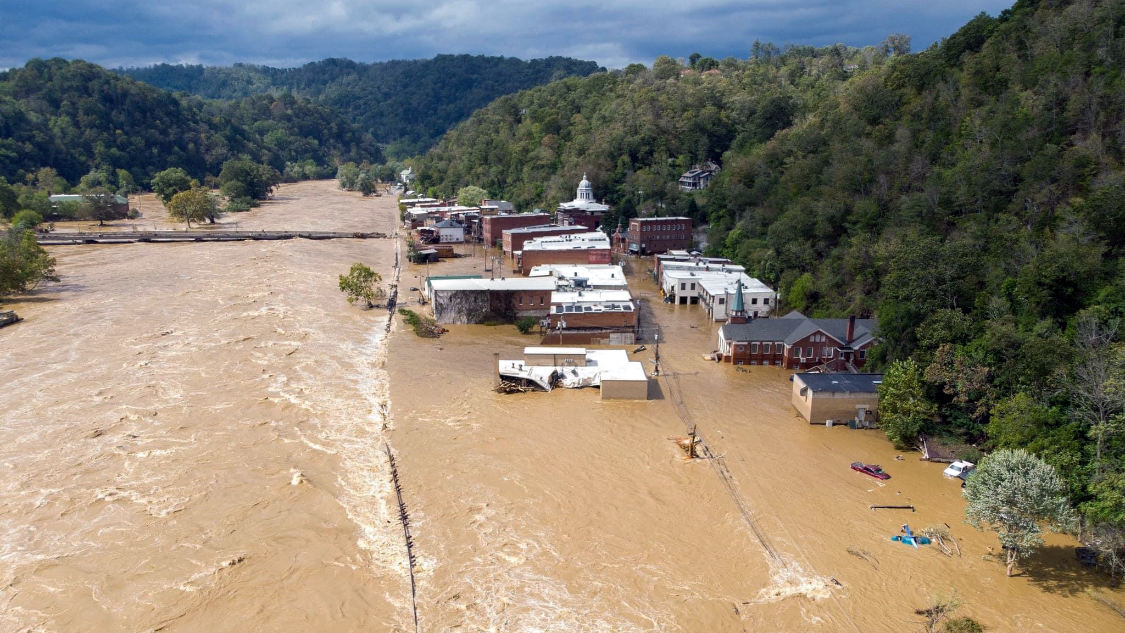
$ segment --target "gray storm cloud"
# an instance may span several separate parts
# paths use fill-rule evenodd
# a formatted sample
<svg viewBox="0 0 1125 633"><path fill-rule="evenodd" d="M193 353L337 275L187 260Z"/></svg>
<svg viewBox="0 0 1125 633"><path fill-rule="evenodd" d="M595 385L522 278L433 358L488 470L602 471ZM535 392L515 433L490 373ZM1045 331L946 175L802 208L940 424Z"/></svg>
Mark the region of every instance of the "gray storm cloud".
<svg viewBox="0 0 1125 633"><path fill-rule="evenodd" d="M951 33L980 10L994 14L1010 5L1002 1L971 2L964 0L907 3L879 0L860 2L849 0L777 0L672 2L663 0L606 0L599 2L518 2L510 0L442 0L426 3L406 3L377 0L334 0L320 3L292 0L199 0L189 6L128 1L80 0L54 3L4 3L0 8L0 67L20 66L32 57L80 58L110 66L148 65L156 62L222 64L245 62L289 66L334 56L363 61L430 57L440 53L469 53L533 58L557 54L589 59L611 68L634 62L650 63L658 54L685 56L695 51L716 57L746 57L753 40L819 45L839 42L859 46L877 43L892 31L912 34L917 50Z"/></svg>

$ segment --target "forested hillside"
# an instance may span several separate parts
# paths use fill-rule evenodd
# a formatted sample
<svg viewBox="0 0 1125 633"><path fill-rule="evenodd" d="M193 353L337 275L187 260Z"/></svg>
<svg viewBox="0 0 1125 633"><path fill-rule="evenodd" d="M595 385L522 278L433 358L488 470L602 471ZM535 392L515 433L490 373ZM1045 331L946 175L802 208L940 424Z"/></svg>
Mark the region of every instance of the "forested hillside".
<svg viewBox="0 0 1125 633"><path fill-rule="evenodd" d="M52 168L73 186L87 173L100 170L116 182L118 170L122 169L135 184L147 183L154 173L170 167L181 167L202 181L207 175L217 176L225 160L246 156L299 178L309 172L335 173L336 162L380 160L381 156L373 139L332 109L290 95L256 96L233 102L208 102L198 98L177 96L82 61L32 60L25 67L0 73L0 177L16 183L43 167Z"/></svg>
<svg viewBox="0 0 1125 633"><path fill-rule="evenodd" d="M918 404L895 434L910 442L920 431L952 436L983 448L1027 447L1060 469L1091 523L1125 527L1125 373L1119 324L1125 313L1125 171L1122 164L1125 141L1125 4L1119 0L1060 2L1022 0L996 18L981 14L937 46L909 55L901 37L889 42L899 50L795 47L783 51L756 44L749 60L721 60L715 73L686 72L667 57L645 68L564 81L503 98L453 130L419 164L420 185L446 196L471 183L527 208L572 198L574 183L587 171L598 195L623 212L688 213L711 224L709 252L730 256L779 289L786 305L813 315L876 315L883 340L881 362L890 364L901 400ZM677 191L680 172L705 158L719 161L724 169L708 191L692 196Z"/></svg>
<svg viewBox="0 0 1125 633"><path fill-rule="evenodd" d="M432 59L362 63L341 59L328 59L295 68L279 68L242 64L226 67L211 67L160 64L152 67L121 69L116 71L162 89L187 92L211 99L241 99L251 95L292 93L328 106L343 114L388 147L389 155L404 157L424 152L449 128L500 96L570 76L586 76L598 70L597 63L558 57L525 61L514 58L461 55L440 55Z"/></svg>

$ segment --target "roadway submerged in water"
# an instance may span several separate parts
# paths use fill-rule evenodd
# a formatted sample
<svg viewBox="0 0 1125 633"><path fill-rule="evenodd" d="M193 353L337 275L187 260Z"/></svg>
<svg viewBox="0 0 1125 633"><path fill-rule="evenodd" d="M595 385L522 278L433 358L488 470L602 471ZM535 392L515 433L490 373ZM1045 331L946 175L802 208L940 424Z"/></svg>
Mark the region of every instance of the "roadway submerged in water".
<svg viewBox="0 0 1125 633"><path fill-rule="evenodd" d="M395 255L392 240L51 247L65 281L9 306L27 319L0 332L0 617L0 631L413 631L408 561L384 441L392 443L414 542L421 631L598 631L911 630L932 595L956 587L970 613L994 630L1120 631L1120 616L1090 599L1067 540L1052 538L1035 574L1006 580L1002 564L983 560L996 540L960 524L960 489L911 453L901 462L878 433L811 427L794 418L786 372L766 367L743 373L699 359L714 346L714 331L699 307L658 304L650 282L633 282L664 329L661 355L674 375L656 382L651 401L602 401L592 389L506 395L492 393L496 357L538 342L508 327L454 326L442 339L418 339L395 318L388 337L386 312L349 308L336 288L337 276L359 260L388 275ZM223 219L237 229L392 231L399 215L392 199L361 199L326 182L286 185L263 209ZM948 521L965 554L959 559L891 542L902 516L871 513L869 504L916 504L915 528ZM685 434L681 405L703 433L712 457L721 458L728 480L718 475L712 459L687 462L673 437ZM430 265L432 274L480 273L480 257ZM853 460L883 464L895 478L882 484L847 468ZM159 224L160 206L146 197L144 222ZM402 284L418 286L422 267L408 267ZM635 357L651 368L652 348Z"/></svg>

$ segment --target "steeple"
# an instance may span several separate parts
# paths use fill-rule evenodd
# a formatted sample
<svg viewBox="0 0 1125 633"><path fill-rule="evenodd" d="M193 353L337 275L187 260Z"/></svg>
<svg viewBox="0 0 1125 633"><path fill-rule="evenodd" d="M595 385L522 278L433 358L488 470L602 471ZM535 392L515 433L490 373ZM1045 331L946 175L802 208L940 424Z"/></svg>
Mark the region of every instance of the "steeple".
<svg viewBox="0 0 1125 633"><path fill-rule="evenodd" d="M734 297L731 303L731 307L728 318L728 323L747 323L747 314L745 309L742 284L740 282L734 290Z"/></svg>

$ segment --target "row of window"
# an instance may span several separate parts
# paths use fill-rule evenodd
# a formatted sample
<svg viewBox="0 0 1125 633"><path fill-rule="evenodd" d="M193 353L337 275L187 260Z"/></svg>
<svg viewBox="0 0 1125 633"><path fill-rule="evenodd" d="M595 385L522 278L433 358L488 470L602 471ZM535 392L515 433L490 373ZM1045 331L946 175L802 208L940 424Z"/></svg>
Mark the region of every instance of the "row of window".
<svg viewBox="0 0 1125 633"><path fill-rule="evenodd" d="M750 300L750 305L758 305L758 298L753 296ZM770 305L770 298L762 298L762 305ZM719 297L718 300L719 305L723 305L725 302L725 297ZM682 290L682 283L681 288Z"/></svg>
<svg viewBox="0 0 1125 633"><path fill-rule="evenodd" d="M524 303L524 298L522 295L517 297L517 302L521 307ZM544 305L544 297L540 295L538 305ZM529 305L535 305L535 298L531 297L529 301Z"/></svg>
<svg viewBox="0 0 1125 633"><path fill-rule="evenodd" d="M775 347L778 353L783 353L783 343L779 342L773 343L762 343L752 342L750 345L750 354L758 354L760 348L762 354L771 355ZM801 354L802 348L798 347L794 349L794 355L802 360L814 358L814 348L810 347L804 348L804 355ZM828 347L822 348L821 357L831 359L835 356L835 347ZM866 350L862 349L857 354L859 360L866 360ZM745 351L745 345L735 345L736 349L739 353Z"/></svg>
<svg viewBox="0 0 1125 633"><path fill-rule="evenodd" d="M671 224L667 225L663 224L659 225L640 224L641 232L675 231L686 230L689 228L686 224L674 225Z"/></svg>

